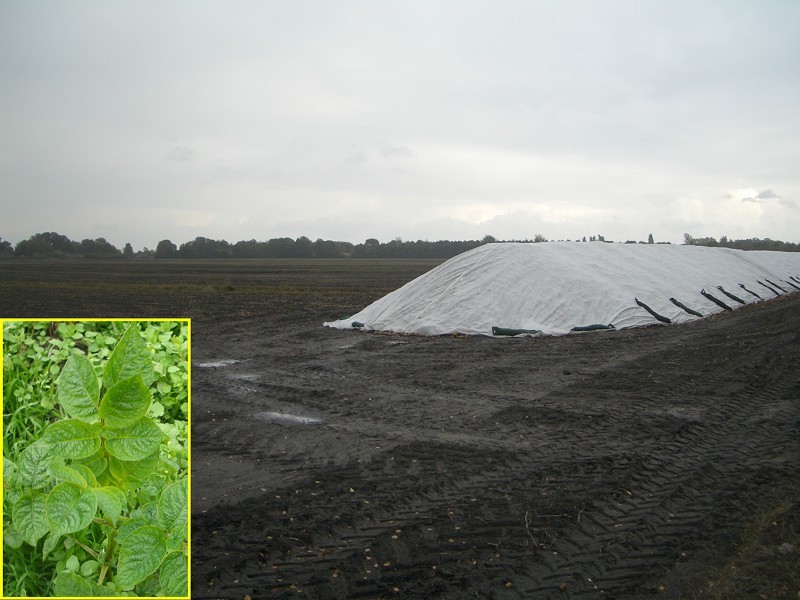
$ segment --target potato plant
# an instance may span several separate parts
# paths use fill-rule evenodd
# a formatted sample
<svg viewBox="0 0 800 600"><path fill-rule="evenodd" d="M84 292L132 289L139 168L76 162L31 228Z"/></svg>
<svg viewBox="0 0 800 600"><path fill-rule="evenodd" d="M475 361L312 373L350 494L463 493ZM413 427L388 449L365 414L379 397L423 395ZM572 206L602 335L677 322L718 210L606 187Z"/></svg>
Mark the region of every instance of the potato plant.
<svg viewBox="0 0 800 600"><path fill-rule="evenodd" d="M53 571L49 575L25 571L23 577L44 581L49 589L37 591L18 586L18 592L62 596L188 596L188 487L185 441L179 420L162 418L165 412L188 413L188 386L179 374L186 371L158 354L170 346L169 329L158 333L159 322L146 329L144 338L135 322L127 329L108 354L99 348L92 359L72 348L58 373L53 397L41 399L40 405L58 410L44 421L39 438L26 440L26 444L11 461L4 442L4 543L7 550L26 549L33 569ZM154 403L151 388L159 394L160 401ZM6 404L4 395L4 426L6 430Z"/></svg>

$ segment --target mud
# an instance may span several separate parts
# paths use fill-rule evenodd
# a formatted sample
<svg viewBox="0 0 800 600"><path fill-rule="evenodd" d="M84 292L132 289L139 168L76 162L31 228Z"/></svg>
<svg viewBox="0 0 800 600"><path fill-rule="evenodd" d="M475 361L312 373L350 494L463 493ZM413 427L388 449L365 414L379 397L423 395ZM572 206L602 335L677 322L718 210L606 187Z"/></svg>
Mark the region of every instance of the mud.
<svg viewBox="0 0 800 600"><path fill-rule="evenodd" d="M224 325L206 335L216 343L197 347L199 360L240 360L232 365L194 370L193 594L195 598L293 597L330 598L508 598L683 597L696 585L691 575L730 547L739 525L757 510L760 492L796 476L800 465L800 329L800 296L739 310L735 314L689 325L543 339L426 338L372 335L323 329L316 322L283 329L264 319L240 324L249 334L246 338ZM313 416L314 422L259 418L266 412Z"/></svg>
<svg viewBox="0 0 800 600"><path fill-rule="evenodd" d="M188 281L185 290L164 286L160 303L148 298L143 310L193 318L192 429L192 598L588 598L691 597L706 571L731 553L742 525L759 512L763 495L799 478L800 452L800 293L686 325L585 333L544 339L422 338L324 329L320 322L353 312L428 266L406 267L404 271L356 268L318 280L313 271L302 272L303 283L261 281L256 267L234 279L220 265L205 290ZM39 290L61 290L58 298L24 293L26 284L0 268L14 294L0 301L0 315L83 314L102 310L85 304L87 296L40 276ZM120 276L106 305L107 316L133 316L136 310L133 282Z"/></svg>

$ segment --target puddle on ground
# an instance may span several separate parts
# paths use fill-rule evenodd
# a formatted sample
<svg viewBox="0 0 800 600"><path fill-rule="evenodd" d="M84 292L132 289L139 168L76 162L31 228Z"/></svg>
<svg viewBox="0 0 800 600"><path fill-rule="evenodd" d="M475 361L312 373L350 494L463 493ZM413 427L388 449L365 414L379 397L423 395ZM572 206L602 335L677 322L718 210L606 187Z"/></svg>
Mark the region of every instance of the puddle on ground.
<svg viewBox="0 0 800 600"><path fill-rule="evenodd" d="M201 368L218 368L225 367L242 362L242 360L236 359L224 359L216 361L204 362L193 363L194 366Z"/></svg>
<svg viewBox="0 0 800 600"><path fill-rule="evenodd" d="M246 381L257 381L260 377L260 375L255 373L237 373L233 374L229 374L228 376L233 379L241 380Z"/></svg>
<svg viewBox="0 0 800 600"><path fill-rule="evenodd" d="M260 412L253 415L256 418L262 420L287 424L309 425L322 423L322 419L318 418L292 414L288 413L270 412Z"/></svg>

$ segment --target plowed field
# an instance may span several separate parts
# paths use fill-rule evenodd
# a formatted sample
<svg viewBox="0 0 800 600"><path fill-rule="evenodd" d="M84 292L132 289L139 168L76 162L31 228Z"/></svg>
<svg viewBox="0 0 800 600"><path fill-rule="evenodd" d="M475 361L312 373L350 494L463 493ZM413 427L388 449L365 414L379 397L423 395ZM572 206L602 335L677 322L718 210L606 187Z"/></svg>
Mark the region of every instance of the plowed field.
<svg viewBox="0 0 800 600"><path fill-rule="evenodd" d="M536 339L428 338L329 330L321 322L350 314L436 264L404 261L257 261L110 263L0 263L0 317L185 316L193 317L192 430L192 598L583 598L690 597L705 572L731 553L742 526L761 510L762 497L797 482L800 458L800 293L689 324Z"/></svg>

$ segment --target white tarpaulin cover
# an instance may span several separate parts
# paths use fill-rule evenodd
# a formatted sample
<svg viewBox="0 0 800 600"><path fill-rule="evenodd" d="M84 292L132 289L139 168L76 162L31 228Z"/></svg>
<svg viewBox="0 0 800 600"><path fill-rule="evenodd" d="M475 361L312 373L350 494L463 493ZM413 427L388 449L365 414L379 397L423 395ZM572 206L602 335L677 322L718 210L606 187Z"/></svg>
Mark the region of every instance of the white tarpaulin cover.
<svg viewBox="0 0 800 600"><path fill-rule="evenodd" d="M428 335L454 334L492 335L493 327L535 331L553 335L569 333L573 328L600 324L623 328L650 325L660 321L637 302L636 298L661 317L677 324L698 318L672 302L671 298L703 316L726 310L701 293L701 289L735 310L743 305L723 292L719 287L747 304L776 297L800 289L800 253L739 250L680 245L552 242L548 243L498 243L484 245L454 257L375 302L350 318L324 324L331 327L372 330Z"/></svg>

